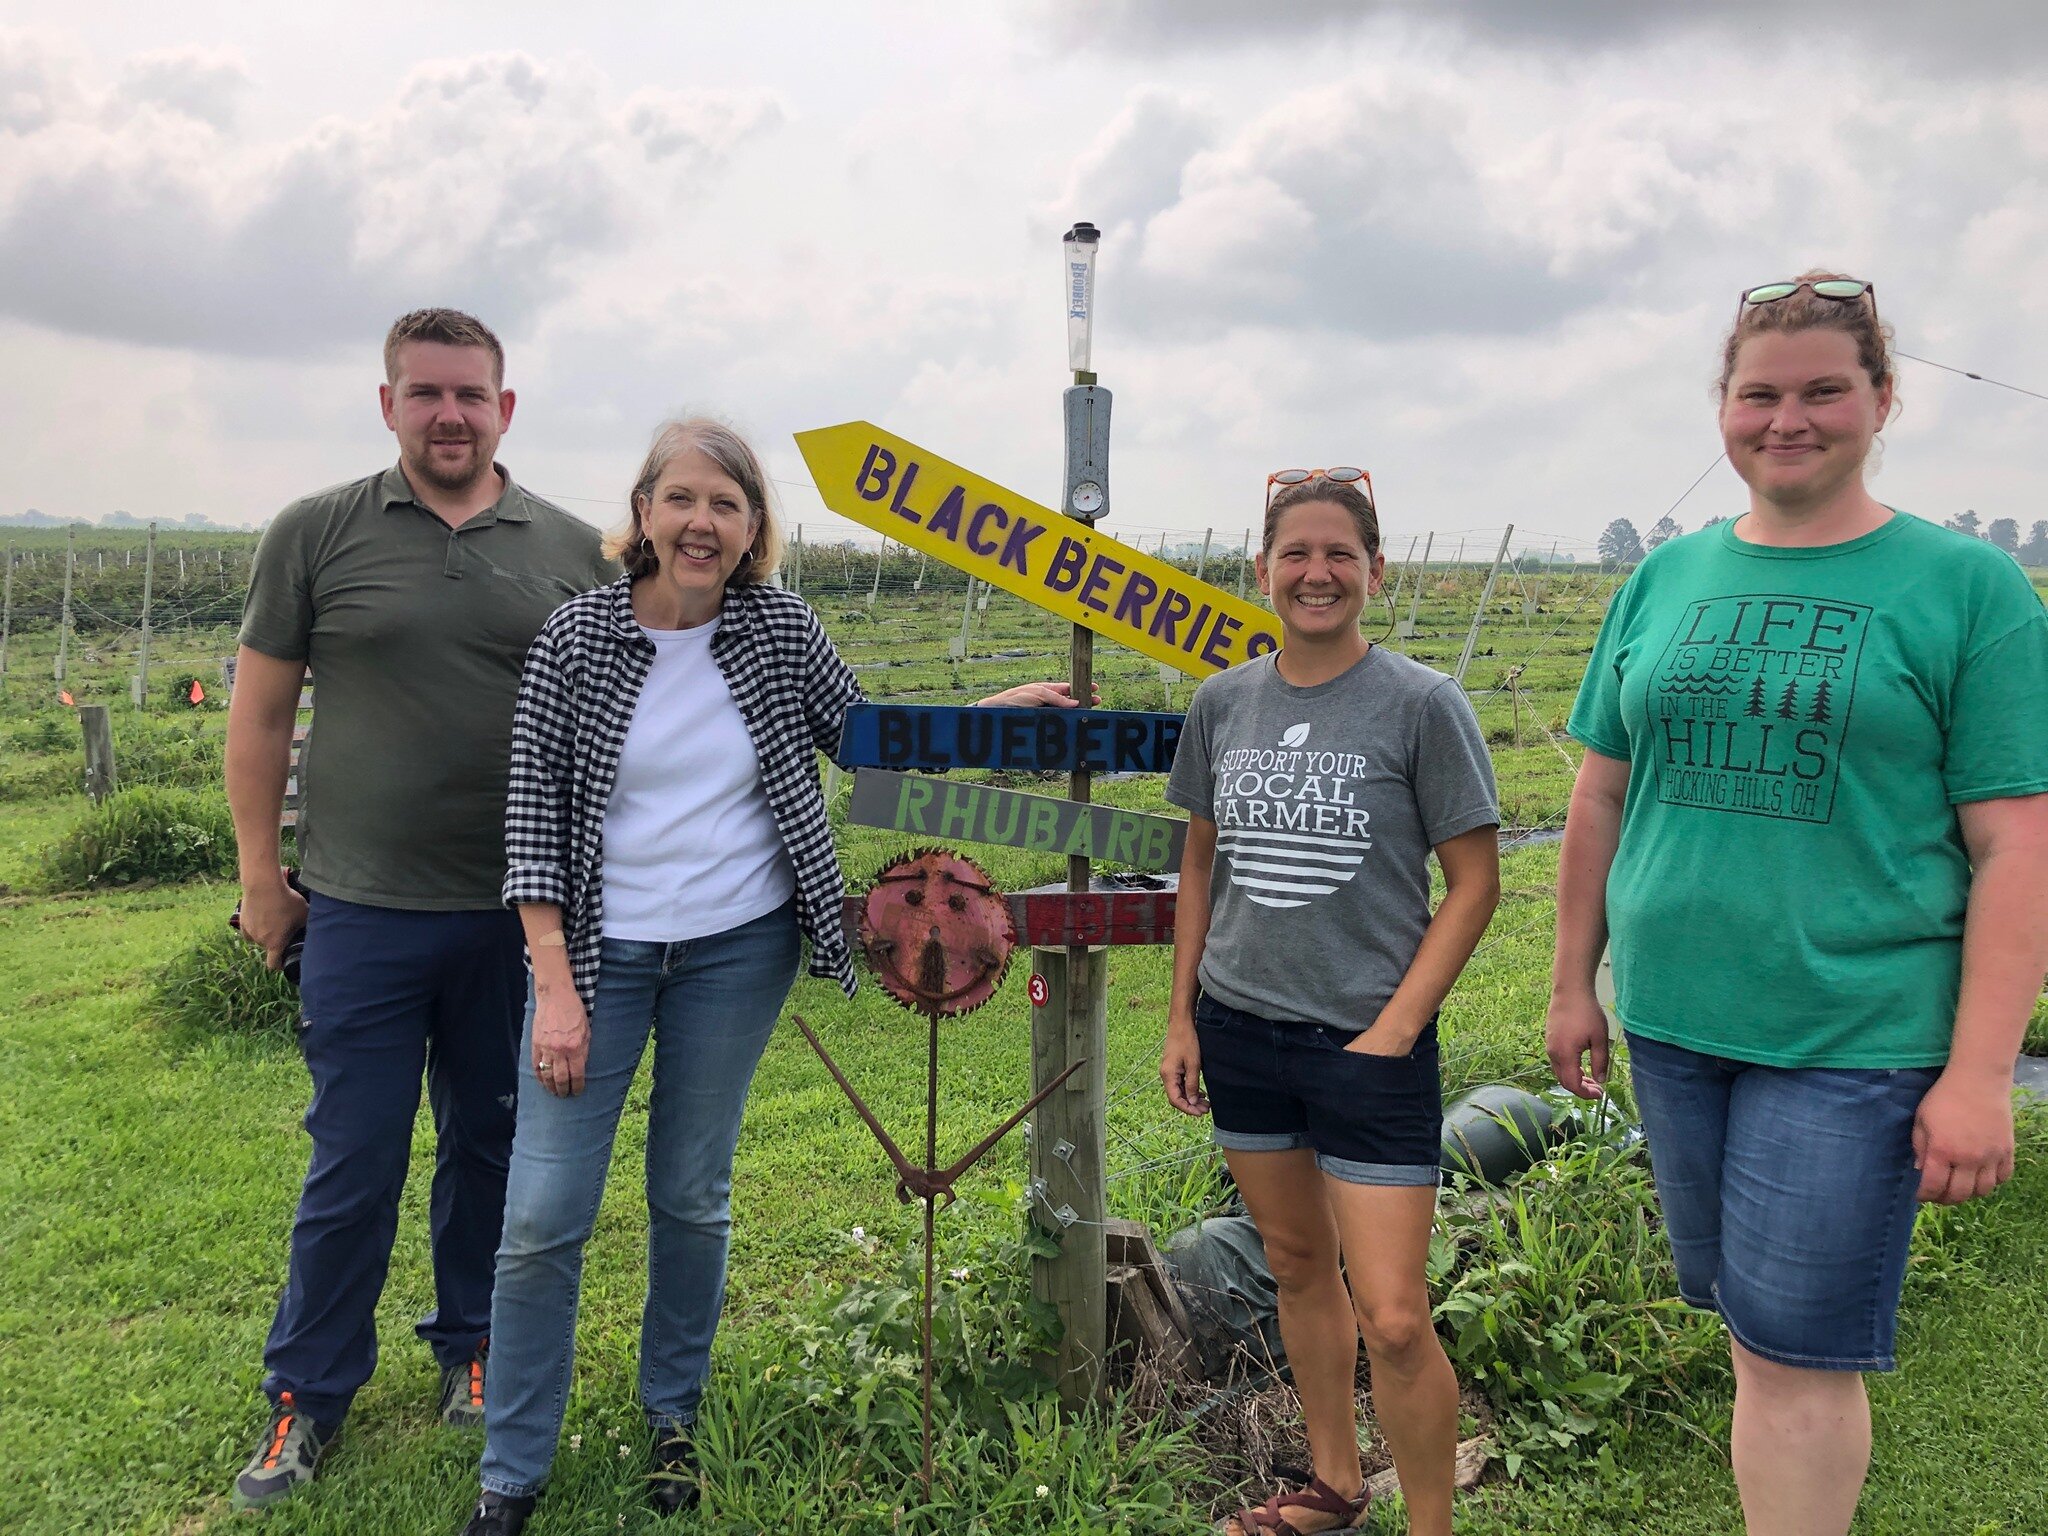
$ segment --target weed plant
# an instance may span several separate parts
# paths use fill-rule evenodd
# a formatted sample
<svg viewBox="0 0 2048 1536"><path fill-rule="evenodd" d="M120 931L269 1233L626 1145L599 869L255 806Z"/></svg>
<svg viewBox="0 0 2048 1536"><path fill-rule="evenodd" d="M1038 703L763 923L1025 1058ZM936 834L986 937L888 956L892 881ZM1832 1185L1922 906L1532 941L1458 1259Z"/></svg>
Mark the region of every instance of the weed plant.
<svg viewBox="0 0 2048 1536"><path fill-rule="evenodd" d="M1434 1313L1458 1374L1484 1390L1494 1410L1496 1448L1510 1477L1533 1471L1554 1472L1582 1461L1624 1433L1635 1412L1672 1410L1725 1353L1717 1320L1678 1301L1645 1145L1639 1141L1615 1147L1596 1135L1568 1143L1510 1187L1501 1200L1450 1201L1431 1258L1432 1280L1443 1288Z"/></svg>
<svg viewBox="0 0 2048 1536"><path fill-rule="evenodd" d="M1031 1362L1057 1338L1056 1313L1030 1297L1031 1259L1055 1248L1024 1220L1023 1187L1014 1179L1000 1190L969 1195L1006 1218L965 1246L966 1264L941 1274L933 1324L936 1484L928 1498L921 1486L920 1321L921 1252L905 1248L892 1276L857 1281L778 1328L753 1332L726 1353L708 1411L696 1428L709 1516L723 1530L827 1529L852 1533L1168 1532L1186 1530L1193 1512L1181 1492L1192 1479L1189 1434L1114 1403L1076 1418L1063 1418L1051 1383Z"/></svg>
<svg viewBox="0 0 2048 1536"><path fill-rule="evenodd" d="M300 1008L299 992L282 974L266 969L262 952L226 928L196 940L163 970L152 985L144 1013L176 1042L191 1043L223 1036L240 1037L267 1044L284 1045L294 1043Z"/></svg>
<svg viewBox="0 0 2048 1536"><path fill-rule="evenodd" d="M191 711L182 717L162 718L138 713L117 713L112 717L117 781L125 787L154 786L197 790L214 789L222 784L224 738L217 714L211 721L204 711Z"/></svg>
<svg viewBox="0 0 2048 1536"><path fill-rule="evenodd" d="M41 854L36 882L45 892L72 891L144 881L173 882L202 877L226 877L236 872L235 839L224 796L177 789L144 787L120 791L89 810Z"/></svg>

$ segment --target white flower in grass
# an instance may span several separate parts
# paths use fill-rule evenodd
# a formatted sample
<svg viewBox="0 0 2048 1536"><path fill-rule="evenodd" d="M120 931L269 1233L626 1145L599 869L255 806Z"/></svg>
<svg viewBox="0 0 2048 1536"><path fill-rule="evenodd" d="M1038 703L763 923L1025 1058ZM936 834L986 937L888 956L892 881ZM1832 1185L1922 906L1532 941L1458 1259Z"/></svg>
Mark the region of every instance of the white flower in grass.
<svg viewBox="0 0 2048 1536"><path fill-rule="evenodd" d="M1041 1484L1036 1486L1035 1495L1039 1498L1044 1498L1048 1496L1051 1490L1048 1485Z"/></svg>
<svg viewBox="0 0 2048 1536"><path fill-rule="evenodd" d="M970 1270L965 1267L949 1270L952 1279L964 1282L970 1278Z"/></svg>
<svg viewBox="0 0 2048 1536"><path fill-rule="evenodd" d="M568 1441L569 1447L572 1451L580 1451L582 1444L582 1437L580 1433L569 1435Z"/></svg>

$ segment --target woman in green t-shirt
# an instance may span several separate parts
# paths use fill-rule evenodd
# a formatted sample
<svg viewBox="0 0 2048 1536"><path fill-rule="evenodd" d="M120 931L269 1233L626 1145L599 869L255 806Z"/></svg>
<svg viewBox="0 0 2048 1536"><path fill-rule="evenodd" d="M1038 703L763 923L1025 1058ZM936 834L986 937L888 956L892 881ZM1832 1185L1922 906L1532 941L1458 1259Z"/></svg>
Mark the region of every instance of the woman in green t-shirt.
<svg viewBox="0 0 2048 1536"><path fill-rule="evenodd" d="M1736 1373L1733 1466L1751 1536L1838 1536L1849 1528L1870 1458L1870 1419L1862 1372L1892 1369L1896 1317L1917 1203L1957 1203L1990 1193L2013 1172L2012 1069L2048 951L2048 618L2022 570L1998 548L1883 506L1865 489L1865 463L1893 405L1893 363L1870 283L1813 271L1745 291L1723 353L1720 422L1727 456L1750 489L1748 513L1658 547L1623 586L1605 621L1569 726L1585 747L1560 858L1558 942L1546 1050L1561 1084L1597 1098L1608 1067L1609 1026L1593 992L1602 945L1612 945L1616 998L1683 1298L1727 1322Z"/></svg>

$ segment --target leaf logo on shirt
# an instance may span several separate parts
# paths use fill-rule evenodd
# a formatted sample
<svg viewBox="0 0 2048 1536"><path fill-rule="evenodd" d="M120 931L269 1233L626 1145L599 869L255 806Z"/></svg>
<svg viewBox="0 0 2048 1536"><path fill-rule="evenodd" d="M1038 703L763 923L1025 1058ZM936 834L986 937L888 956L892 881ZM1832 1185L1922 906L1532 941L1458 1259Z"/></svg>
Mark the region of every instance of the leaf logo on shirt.
<svg viewBox="0 0 2048 1536"><path fill-rule="evenodd" d="M1299 747L1307 740L1311 727L1310 722L1303 722L1286 729L1280 740L1280 745L1289 748Z"/></svg>

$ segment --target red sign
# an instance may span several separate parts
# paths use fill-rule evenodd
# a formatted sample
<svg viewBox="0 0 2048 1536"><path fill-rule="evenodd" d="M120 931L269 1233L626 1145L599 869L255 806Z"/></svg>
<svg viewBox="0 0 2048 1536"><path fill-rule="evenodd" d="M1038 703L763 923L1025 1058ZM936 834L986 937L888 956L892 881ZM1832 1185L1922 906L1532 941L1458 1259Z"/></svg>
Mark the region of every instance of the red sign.
<svg viewBox="0 0 2048 1536"><path fill-rule="evenodd" d="M1049 988L1045 978L1042 974L1034 973L1029 978L1028 995L1033 1007L1042 1007L1048 1002Z"/></svg>

